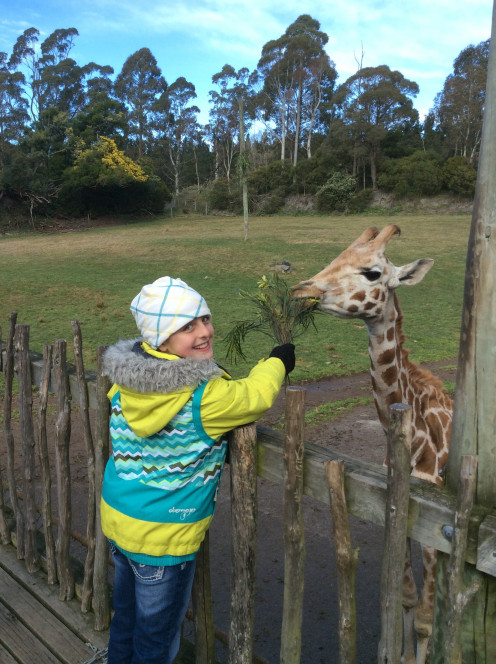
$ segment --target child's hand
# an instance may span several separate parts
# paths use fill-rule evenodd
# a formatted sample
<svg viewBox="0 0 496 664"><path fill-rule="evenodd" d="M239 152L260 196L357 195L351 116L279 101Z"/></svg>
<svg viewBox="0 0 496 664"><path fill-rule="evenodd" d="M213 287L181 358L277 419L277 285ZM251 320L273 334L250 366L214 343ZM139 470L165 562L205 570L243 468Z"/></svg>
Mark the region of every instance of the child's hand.
<svg viewBox="0 0 496 664"><path fill-rule="evenodd" d="M295 367L295 348L294 344L288 343L274 347L269 356L270 357L275 357L281 360L285 367L287 376Z"/></svg>

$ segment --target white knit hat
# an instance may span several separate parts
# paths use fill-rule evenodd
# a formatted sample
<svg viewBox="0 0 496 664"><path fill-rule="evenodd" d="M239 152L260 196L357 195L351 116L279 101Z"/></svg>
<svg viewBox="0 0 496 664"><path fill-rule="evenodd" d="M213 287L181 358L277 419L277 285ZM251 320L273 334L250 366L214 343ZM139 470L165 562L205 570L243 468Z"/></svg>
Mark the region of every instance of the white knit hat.
<svg viewBox="0 0 496 664"><path fill-rule="evenodd" d="M210 311L204 298L197 292L180 279L176 279L166 276L144 286L141 291L133 300L130 307L143 338L151 347L157 348L173 334L193 319L200 316L209 315Z"/></svg>

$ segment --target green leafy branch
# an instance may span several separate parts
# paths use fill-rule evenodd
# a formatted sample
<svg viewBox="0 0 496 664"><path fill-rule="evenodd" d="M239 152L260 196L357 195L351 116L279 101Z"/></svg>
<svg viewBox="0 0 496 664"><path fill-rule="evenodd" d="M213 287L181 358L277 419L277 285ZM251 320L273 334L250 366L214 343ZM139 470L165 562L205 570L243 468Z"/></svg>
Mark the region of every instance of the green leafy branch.
<svg viewBox="0 0 496 664"><path fill-rule="evenodd" d="M235 363L241 359L246 359L243 348L247 336L252 332L259 332L266 335L277 345L292 343L312 325L315 327L314 317L317 312L318 301L311 298L295 298L292 294L292 290L283 278L275 273L268 277L264 275L257 283L257 289L254 294L246 291L240 291L240 296L250 302L253 306L254 316L250 319L238 321L227 334L224 341L227 346L226 354L229 361Z"/></svg>

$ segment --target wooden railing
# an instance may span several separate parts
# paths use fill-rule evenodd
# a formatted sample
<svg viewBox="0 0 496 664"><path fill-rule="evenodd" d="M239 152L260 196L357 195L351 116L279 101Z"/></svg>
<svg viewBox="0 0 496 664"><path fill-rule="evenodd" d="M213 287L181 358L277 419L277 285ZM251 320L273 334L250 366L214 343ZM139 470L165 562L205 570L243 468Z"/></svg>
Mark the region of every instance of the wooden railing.
<svg viewBox="0 0 496 664"><path fill-rule="evenodd" d="M97 371L88 372L84 369L80 326L73 320L75 366L67 365L65 340L44 347L43 356L29 351L29 326L18 325L13 312L1 356L4 384L3 426L7 464L7 485L0 475L0 536L3 543L16 542L18 558L24 559L29 572L44 564L49 584L58 582L60 599L70 599L77 591L83 612L94 611L94 630L106 630L110 621L108 574L108 545L99 525L99 504L104 468L109 455L109 406L106 394L110 385L102 369L103 346L97 349ZM334 537L342 546L339 555L343 611L353 612L349 597L353 586L354 554L347 538L347 512L377 525L388 526L386 505L391 498L391 486L386 469L303 441L303 413L304 389L288 388L286 394L286 430L283 434L255 425L235 429L231 434L230 457L232 525L232 594L228 640L230 664L265 660L252 653L255 574L254 566L257 530L256 477L260 476L284 486L285 554L285 590L281 642L281 662L298 662L301 637L304 545L300 496L308 495L333 508ZM408 469L396 473L408 490L403 534L448 554L460 557L496 577L496 512L475 505L465 514L462 547L454 551L450 530L460 520L456 497L443 488L408 478ZM196 658L203 664L214 662L214 627L212 617L208 541L207 537L199 554L193 594ZM75 532L72 523L70 481L72 471L69 456L71 427L80 426L85 440L88 483L86 533ZM86 545L83 580L76 586L70 552L71 537ZM13 386L16 375L18 384L20 442L15 440L12 424ZM347 619L348 632L340 631L342 660L352 664L353 638ZM55 400L54 441L47 434L47 406L50 392ZM43 514L44 556L38 551L35 524L38 510ZM34 464L40 466L42 506L35 505ZM22 447L23 463L22 477L15 477L15 457L18 446ZM35 427L32 385L39 387ZM49 449L55 450L55 474L49 464ZM55 481L58 518L51 503ZM76 404L80 419L77 425L70 406ZM393 550L387 552L392 560L398 551Z"/></svg>

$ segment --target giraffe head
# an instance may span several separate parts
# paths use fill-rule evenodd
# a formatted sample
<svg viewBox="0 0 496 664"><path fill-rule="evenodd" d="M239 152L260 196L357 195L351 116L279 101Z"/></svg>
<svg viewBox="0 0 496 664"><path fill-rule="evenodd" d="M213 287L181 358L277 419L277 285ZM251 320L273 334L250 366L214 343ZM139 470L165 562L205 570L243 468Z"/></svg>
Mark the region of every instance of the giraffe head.
<svg viewBox="0 0 496 664"><path fill-rule="evenodd" d="M385 254L387 244L393 235L400 235L400 228L395 225L388 225L380 231L373 227L367 229L345 250L326 267L312 278L301 282L294 287L293 294L298 297L311 297L319 300L319 310L341 318L360 318L366 321L376 319L382 315L396 288L401 285L414 285L420 282L433 265L433 259L420 259L412 263L399 267L392 264Z"/></svg>

